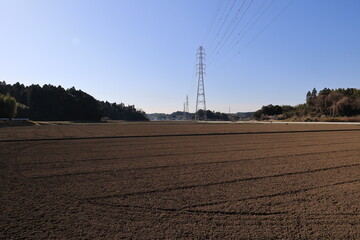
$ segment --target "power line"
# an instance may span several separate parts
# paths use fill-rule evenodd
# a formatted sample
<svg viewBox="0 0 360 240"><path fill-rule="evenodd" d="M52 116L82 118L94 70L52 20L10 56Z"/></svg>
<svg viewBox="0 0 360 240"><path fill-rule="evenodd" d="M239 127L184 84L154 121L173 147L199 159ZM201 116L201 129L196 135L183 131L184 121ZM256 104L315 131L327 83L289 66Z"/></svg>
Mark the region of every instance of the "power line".
<svg viewBox="0 0 360 240"><path fill-rule="evenodd" d="M267 29L285 12L295 1L296 0L293 0L288 4L267 24L249 41L245 44L243 48L242 48L234 55L227 61L221 66L223 66L229 62L232 59L243 52L250 44L254 41Z"/></svg>
<svg viewBox="0 0 360 240"><path fill-rule="evenodd" d="M247 1L248 0L244 0L243 2L237 11L236 15L234 17L225 32L221 38L219 42L214 49L214 50L211 51L209 55L209 60L210 60L214 52L216 52L216 50L220 43L223 39L224 37L228 32L231 27L236 21L239 15L239 14Z"/></svg>
<svg viewBox="0 0 360 240"><path fill-rule="evenodd" d="M240 18L236 24L233 28L229 35L228 35L218 51L217 51L216 55L218 55L218 54L222 49L228 40L234 32L237 27L247 12L254 1L255 0L251 0L251 1ZM209 64L211 63L210 61Z"/></svg>
<svg viewBox="0 0 360 240"><path fill-rule="evenodd" d="M216 33L212 40L210 45L209 45L208 49L211 49L213 45L216 40L218 35L219 35L219 30L217 30L219 25L220 24L223 17L225 13L229 3L230 3L230 0L227 0L226 4L223 10L218 22L217 23L215 28L213 29L215 29L215 33Z"/></svg>
<svg viewBox="0 0 360 240"><path fill-rule="evenodd" d="M220 33L222 29L230 14L237 0L234 0L233 3L230 8L227 14L220 27L218 33ZM216 47L217 49L217 47L220 42L216 45L215 49Z"/></svg>
<svg viewBox="0 0 360 240"><path fill-rule="evenodd" d="M222 5L223 2L224 4L224 1L220 1L218 5L217 10L215 16L211 22L211 24L210 24L208 29L203 39L202 43L203 43L204 45L205 41L211 32L212 28L213 27L219 13Z"/></svg>
<svg viewBox="0 0 360 240"><path fill-rule="evenodd" d="M229 54L230 54L232 49L239 43L254 26L261 18L273 4L276 0L272 0L267 6L261 13L255 21L249 26L249 25L251 22L258 14L264 7L266 2L268 1L264 0L263 3L252 16L241 31L237 34L240 35L240 38L234 38L234 39L231 43L229 48L227 49L223 55L224 56L223 59L226 59ZM221 52L219 56L220 58L221 56ZM243 30L246 29L245 31Z"/></svg>
<svg viewBox="0 0 360 240"><path fill-rule="evenodd" d="M238 55L245 49L259 36L268 28L289 8L295 0L292 0L289 4L276 15L265 27L246 44L235 56Z"/></svg>
<svg viewBox="0 0 360 240"><path fill-rule="evenodd" d="M272 0L270 4L265 8L254 22L249 26L250 23L258 14L264 7L267 1L265 0L258 10L255 13L249 20L244 27L242 31L241 30L238 34L240 37L238 39L234 38L234 39L230 45L231 46L225 53L225 57L244 37L265 14L269 8L273 5L276 0ZM244 28L245 29L247 30L244 31Z"/></svg>

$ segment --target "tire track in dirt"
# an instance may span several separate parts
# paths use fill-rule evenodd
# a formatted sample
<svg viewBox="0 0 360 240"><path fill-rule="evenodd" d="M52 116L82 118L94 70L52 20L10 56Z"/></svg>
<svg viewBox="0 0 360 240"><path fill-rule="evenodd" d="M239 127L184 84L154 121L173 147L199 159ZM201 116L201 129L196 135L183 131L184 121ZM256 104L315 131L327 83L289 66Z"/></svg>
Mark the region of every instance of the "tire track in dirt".
<svg viewBox="0 0 360 240"><path fill-rule="evenodd" d="M356 148L357 149L340 150L328 151L309 153L292 154L286 155L281 155L266 157L252 158L248 158L236 160L227 160L211 162L201 162L185 164L162 165L162 166L141 167L135 168L127 168L111 170L103 171L90 171L78 172L68 173L56 174L41 176L32 176L28 178L35 179L40 179L58 177L67 177L83 175L111 173L121 172L125 171L144 170L163 169L170 168L184 167L204 165L235 163L247 161L258 160L278 158L287 157L309 156L312 155L320 155L326 153L336 153L343 152L360 151L360 149Z"/></svg>
<svg viewBox="0 0 360 240"><path fill-rule="evenodd" d="M104 196L100 196L87 199L90 200L107 199L114 198L122 198L131 196L135 196L160 193L182 190L200 188L220 185L237 183L241 182L258 180L265 179L282 177L296 175L309 174L313 173L326 171L340 169L344 168L359 167L360 163L355 164L351 164L339 166L324 168L310 170L306 171L290 172L272 175L255 177L244 178L236 179L225 181L215 182L203 184L196 184L176 187L172 187L160 189L145 191L136 192L124 194L116 194Z"/></svg>
<svg viewBox="0 0 360 240"><path fill-rule="evenodd" d="M360 182L360 179L356 179L354 180L344 181L331 184L323 185L314 187L302 188L299 189L276 193L257 196L250 197L227 201L220 201L216 202L199 204L187 206L180 210L184 209L200 207L204 207L218 205L220 204L233 203L250 200L256 200L264 198L270 198L288 195L291 195L303 192L314 190L331 187L348 184Z"/></svg>
<svg viewBox="0 0 360 240"><path fill-rule="evenodd" d="M169 149L173 147L175 143L181 146L182 149L187 148L192 148L195 146L187 140L185 141L179 141L175 141L157 142L153 141L149 142L143 142L148 147L139 146L138 141L135 143L127 143L108 144L108 142L98 142L98 144L102 144L106 147L110 148L114 147L123 147L123 149L132 149L134 147L138 150L145 150L149 149L154 150L164 150ZM284 141L282 138L277 140L277 144L286 143L292 143L301 142L305 140L309 143L317 144L319 141L328 140L329 136L324 137L312 136L310 140L308 135L301 137L294 135L292 139L288 136ZM213 139L207 139L207 141L202 141L198 143L197 147L201 147L218 146L217 147L238 145L240 140L245 140L243 139L234 139L226 140L222 139L221 143L217 142ZM261 141L260 143L258 139L251 139L247 138L245 142L241 143L244 145L249 145L251 146L261 144L273 144L273 136L268 138L261 138L267 141ZM54 147L54 146L46 148L47 151L52 150L63 150L64 144L59 147ZM336 143L340 141L352 140L354 138L344 137L340 138L336 137ZM66 150L76 149L80 148L76 145L73 144L66 146ZM167 146L165 147L156 147L160 145ZM28 142L35 144L38 142ZM43 147L44 143L41 143ZM50 144L51 142L47 142Z"/></svg>
<svg viewBox="0 0 360 240"><path fill-rule="evenodd" d="M54 161L32 162L22 163L22 165L34 165L55 164L74 163L81 162L85 162L104 161L117 160L115 159L121 160L141 158L148 157L159 157L178 156L182 156L202 154L213 153L239 152L246 151L259 150L263 150L274 149L274 147L262 147L258 148L242 148L222 150L202 151L196 151L185 153L172 153L158 154L136 155L120 157L101 158L87 159L83 159L64 161ZM359 143L357 140L352 142L331 143L323 144L317 144L317 146L326 146L337 145L337 146L341 145L345 145L355 143ZM297 148L304 147L310 147L314 144L304 144L302 145L293 146ZM276 149L285 149L290 147L288 146L281 147L276 147ZM68 168L68 166L64 166L62 167L55 167L58 168ZM53 169L51 168L45 168L48 169Z"/></svg>
<svg viewBox="0 0 360 240"><path fill-rule="evenodd" d="M285 214L289 213L287 212L256 212L234 211L209 211L195 210L177 209L175 208L149 207L132 205L118 204L101 203L93 201L88 201L84 202L92 205L95 205L108 208L108 207L115 208L121 208L138 209L150 211L157 211L172 212L181 213L192 214L196 213L219 215L238 215L267 216Z"/></svg>
<svg viewBox="0 0 360 240"><path fill-rule="evenodd" d="M87 203L104 207L120 208L118 207L127 208L132 208L148 210L155 211L176 212L185 213L194 213L220 215L245 215L264 216L286 214L292 214L289 212L256 212L234 211L221 211L194 209L193 208L213 206L216 205L229 203L233 203L250 200L256 200L266 198L270 198L289 195L297 194L303 192L331 187L348 184L360 182L360 179L356 179L354 180L346 181L314 187L303 188L282 192L244 198L228 201L221 201L187 206L180 208L174 208L150 207L133 205L117 204L105 203L96 201L100 199L82 199ZM341 213L339 214L327 214L330 215L351 215L356 216L360 215L356 213Z"/></svg>

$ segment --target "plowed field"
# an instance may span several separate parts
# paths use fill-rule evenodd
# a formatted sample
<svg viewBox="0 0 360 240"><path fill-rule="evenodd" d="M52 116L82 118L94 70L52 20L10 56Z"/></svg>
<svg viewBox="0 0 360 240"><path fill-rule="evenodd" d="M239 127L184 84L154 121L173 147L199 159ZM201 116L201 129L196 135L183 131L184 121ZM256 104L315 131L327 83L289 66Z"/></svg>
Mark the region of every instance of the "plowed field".
<svg viewBox="0 0 360 240"><path fill-rule="evenodd" d="M218 124L156 123L124 124L93 124L14 127L0 128L0 238L11 239L216 239L360 239L360 125L296 125L274 124Z"/></svg>

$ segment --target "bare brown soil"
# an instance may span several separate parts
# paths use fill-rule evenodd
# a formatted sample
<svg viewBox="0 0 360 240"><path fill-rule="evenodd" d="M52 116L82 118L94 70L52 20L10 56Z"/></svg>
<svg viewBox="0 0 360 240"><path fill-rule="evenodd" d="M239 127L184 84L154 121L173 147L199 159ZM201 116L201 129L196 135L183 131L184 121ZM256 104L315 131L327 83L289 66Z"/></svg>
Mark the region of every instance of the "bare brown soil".
<svg viewBox="0 0 360 240"><path fill-rule="evenodd" d="M360 126L352 125L217 124L163 123L150 123L124 124L92 124L56 125L0 128L0 238L7 239L218 239L360 239Z"/></svg>

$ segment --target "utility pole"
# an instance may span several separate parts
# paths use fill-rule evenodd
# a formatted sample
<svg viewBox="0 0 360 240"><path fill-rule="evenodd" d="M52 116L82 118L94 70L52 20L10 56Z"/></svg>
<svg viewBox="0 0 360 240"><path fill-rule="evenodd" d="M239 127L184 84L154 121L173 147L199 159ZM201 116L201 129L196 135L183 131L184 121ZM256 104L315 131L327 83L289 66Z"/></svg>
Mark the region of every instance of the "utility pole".
<svg viewBox="0 0 360 240"><path fill-rule="evenodd" d="M204 80L205 70L205 66L204 62L205 58L205 52L204 47L200 46L197 52L197 56L198 62L197 67L198 83L197 92L196 109L195 116L195 120L199 120L198 111L202 109L204 112L204 116L203 120L207 120L206 111L205 91Z"/></svg>

